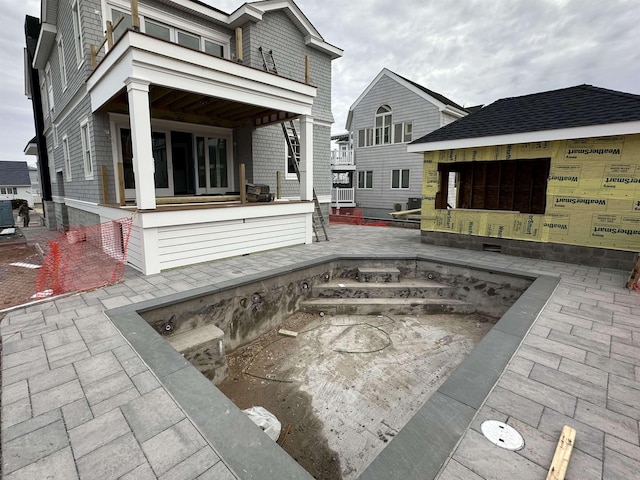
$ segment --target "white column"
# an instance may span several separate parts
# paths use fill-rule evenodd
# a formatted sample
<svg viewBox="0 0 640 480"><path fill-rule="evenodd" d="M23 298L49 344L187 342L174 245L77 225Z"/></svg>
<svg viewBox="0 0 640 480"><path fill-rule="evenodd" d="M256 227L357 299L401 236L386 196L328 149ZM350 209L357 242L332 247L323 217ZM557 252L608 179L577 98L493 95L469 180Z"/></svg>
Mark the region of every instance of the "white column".
<svg viewBox="0 0 640 480"><path fill-rule="evenodd" d="M313 117L308 115L304 115L299 118L300 126L300 160L299 164L300 178L300 196L301 200L313 200Z"/></svg>
<svg viewBox="0 0 640 480"><path fill-rule="evenodd" d="M132 140L133 165L136 195L136 204L139 209L156 209L154 174L154 163L152 151L152 143L149 98L149 81L132 78L128 78L125 82L127 89Z"/></svg>

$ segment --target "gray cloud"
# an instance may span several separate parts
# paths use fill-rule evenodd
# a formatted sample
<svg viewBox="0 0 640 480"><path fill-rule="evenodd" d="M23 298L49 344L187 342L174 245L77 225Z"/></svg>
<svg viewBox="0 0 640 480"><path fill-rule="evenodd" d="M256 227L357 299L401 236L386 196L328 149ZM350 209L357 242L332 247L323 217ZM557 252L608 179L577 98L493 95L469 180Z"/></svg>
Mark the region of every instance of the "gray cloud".
<svg viewBox="0 0 640 480"><path fill-rule="evenodd" d="M345 50L344 57L334 62L332 102L335 121L333 132L343 131L348 108L384 66L465 106L490 103L498 99L586 83L640 95L640 52L636 27L640 22L640 4L635 0L495 0L462 0L455 2L447 0L352 0L348 2L333 0L297 0L298 5L327 41ZM4 66L0 107L0 160L25 159L21 150L34 133L30 105L23 93L22 65L23 29L25 12L38 16L40 0L17 1L0 0L0 13L9 27L0 32L3 48L0 52L0 65ZM238 0L205 0L223 11L231 12L244 2Z"/></svg>

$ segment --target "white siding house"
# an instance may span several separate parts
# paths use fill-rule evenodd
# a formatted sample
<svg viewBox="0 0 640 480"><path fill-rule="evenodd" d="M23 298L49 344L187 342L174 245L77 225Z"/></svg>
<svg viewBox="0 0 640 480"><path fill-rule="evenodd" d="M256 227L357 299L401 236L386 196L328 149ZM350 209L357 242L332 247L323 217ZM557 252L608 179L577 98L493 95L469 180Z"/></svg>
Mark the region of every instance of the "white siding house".
<svg viewBox="0 0 640 480"><path fill-rule="evenodd" d="M419 203L422 195L422 156L407 152L407 144L442 126L466 115L466 109L437 93L427 89L385 68L376 77L350 107L345 128L350 132L355 162L355 203L361 208L365 217L389 219L388 213L397 210L403 210Z"/></svg>
<svg viewBox="0 0 640 480"><path fill-rule="evenodd" d="M30 50L30 64L38 73L49 171L52 185L52 201L44 203L50 228L102 223L125 217L134 217L127 262L145 273L235 255L312 241L313 188L328 207L331 185L329 149L331 123L331 61L343 55L340 49L326 42L292 0L245 3L230 15L195 0L149 0L139 3L136 16L135 0L43 0L37 45ZM246 182L270 185L275 192L278 173L282 179L282 198L269 204L240 203L241 176L244 169ZM299 178L288 174L286 142L280 123L295 120L300 139ZM262 52L270 52L277 66L277 74L264 69ZM102 48L103 32L113 28L113 37Z"/></svg>

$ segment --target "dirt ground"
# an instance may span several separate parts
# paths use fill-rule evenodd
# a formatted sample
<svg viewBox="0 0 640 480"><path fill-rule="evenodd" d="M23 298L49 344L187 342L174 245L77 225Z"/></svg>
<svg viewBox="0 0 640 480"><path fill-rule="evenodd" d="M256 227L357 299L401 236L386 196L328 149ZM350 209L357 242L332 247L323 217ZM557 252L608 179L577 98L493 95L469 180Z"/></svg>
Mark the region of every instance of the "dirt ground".
<svg viewBox="0 0 640 480"><path fill-rule="evenodd" d="M316 479L331 480L341 479L339 456L330 449L327 441L322 432L322 423L314 414L310 395L302 391L298 382L292 382L278 370L278 379L273 372L277 370L276 365L285 354L289 343L295 342L291 338L279 335L276 330L272 330L253 343L238 350L228 356L229 374L227 378L218 388L240 408L245 409L254 406L263 406L277 417L283 426L277 443ZM298 314L289 318L280 328L301 331L316 318L312 314Z"/></svg>
<svg viewBox="0 0 640 480"><path fill-rule="evenodd" d="M41 257L34 246L23 244L19 245L0 245L0 310L25 303L31 301L31 297L35 292L37 269L28 268L10 265L12 263L20 262L24 263L39 265L42 261Z"/></svg>
<svg viewBox="0 0 640 480"><path fill-rule="evenodd" d="M282 431L278 443L317 480L355 479L406 423L415 412L448 376L493 325L493 321L477 315L426 315L417 317L347 316L323 317L305 313L295 313L279 327L301 333L297 338L282 336L273 330L256 341L228 355L229 375L219 387L240 409L261 405L275 415L282 424Z"/></svg>

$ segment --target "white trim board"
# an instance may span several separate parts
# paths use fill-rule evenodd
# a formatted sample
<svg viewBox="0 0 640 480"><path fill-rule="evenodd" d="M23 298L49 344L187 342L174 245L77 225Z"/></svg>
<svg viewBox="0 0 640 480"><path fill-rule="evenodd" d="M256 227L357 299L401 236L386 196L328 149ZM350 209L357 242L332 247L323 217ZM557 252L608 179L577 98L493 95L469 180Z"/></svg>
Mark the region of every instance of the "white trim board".
<svg viewBox="0 0 640 480"><path fill-rule="evenodd" d="M411 144L407 145L407 153L417 153L453 149L468 148L536 142L598 137L618 135L640 134L640 121L560 129L539 131L514 134L441 141L424 143Z"/></svg>

